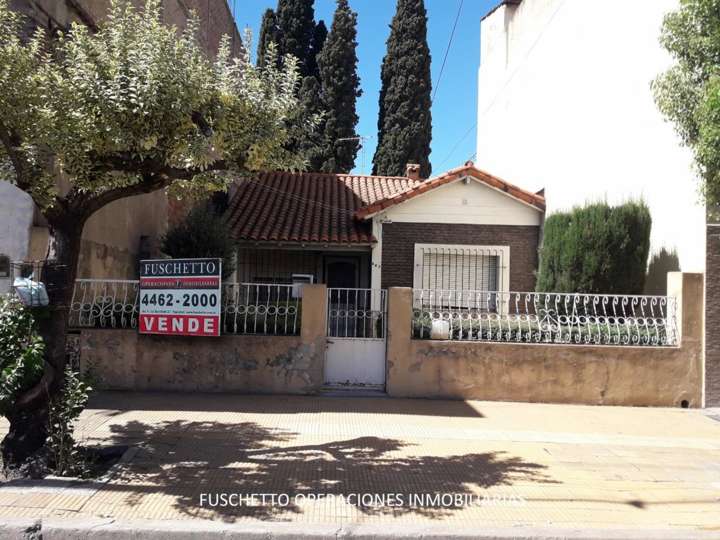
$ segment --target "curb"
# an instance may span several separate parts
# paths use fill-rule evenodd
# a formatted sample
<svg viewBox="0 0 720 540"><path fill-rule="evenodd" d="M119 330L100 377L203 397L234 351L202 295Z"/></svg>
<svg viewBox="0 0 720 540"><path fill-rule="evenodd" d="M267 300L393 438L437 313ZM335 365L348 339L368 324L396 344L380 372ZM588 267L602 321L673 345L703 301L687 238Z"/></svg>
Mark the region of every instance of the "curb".
<svg viewBox="0 0 720 540"><path fill-rule="evenodd" d="M151 540L188 540L196 538L234 540L423 540L644 540L651 538L658 540L720 540L720 531L705 531L698 529L592 529L586 530L576 529L516 527L472 529L443 526L419 527L395 524L382 525L376 524L320 525L279 522L237 523L191 520L158 521L144 520L117 521L113 519L91 518L76 520L49 518L43 520L31 519L13 519L0 521L0 539L13 539L72 540L83 539L106 540L120 540L141 538Z"/></svg>

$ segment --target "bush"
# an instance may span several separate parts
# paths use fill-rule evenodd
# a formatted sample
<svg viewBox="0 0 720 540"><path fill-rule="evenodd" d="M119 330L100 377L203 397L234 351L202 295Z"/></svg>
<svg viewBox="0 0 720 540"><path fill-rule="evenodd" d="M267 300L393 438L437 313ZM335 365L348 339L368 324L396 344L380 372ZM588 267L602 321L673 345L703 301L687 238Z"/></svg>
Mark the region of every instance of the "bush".
<svg viewBox="0 0 720 540"><path fill-rule="evenodd" d="M17 397L23 392L29 389L41 379L44 368L44 344L42 338L36 332L34 320L30 311L21 304L17 298L9 295L0 295L0 414L6 416L11 409Z"/></svg>
<svg viewBox="0 0 720 540"><path fill-rule="evenodd" d="M663 296L667 295L667 274L670 272L676 272L681 270L678 256L676 250L668 251L663 247L660 251L652 255L648 268L645 285L645 294Z"/></svg>
<svg viewBox="0 0 720 540"><path fill-rule="evenodd" d="M223 276L226 277L234 271L235 262L234 257L236 246L226 221L211 205L201 204L190 211L188 215L179 223L170 229L162 239L161 250L167 255L173 258L221 258L223 266Z"/></svg>
<svg viewBox="0 0 720 540"><path fill-rule="evenodd" d="M83 476L88 465L85 455L73 437L75 422L86 405L92 388L69 366L65 368L63 388L60 393L51 401L49 414L47 447L49 465L54 474L62 476L71 475Z"/></svg>
<svg viewBox="0 0 720 540"><path fill-rule="evenodd" d="M574 292L604 294L639 294L643 292L650 244L651 218L648 207L641 201L612 207L605 203L596 203L551 215L545 221L543 245L540 252L540 264L537 287L538 292Z"/></svg>

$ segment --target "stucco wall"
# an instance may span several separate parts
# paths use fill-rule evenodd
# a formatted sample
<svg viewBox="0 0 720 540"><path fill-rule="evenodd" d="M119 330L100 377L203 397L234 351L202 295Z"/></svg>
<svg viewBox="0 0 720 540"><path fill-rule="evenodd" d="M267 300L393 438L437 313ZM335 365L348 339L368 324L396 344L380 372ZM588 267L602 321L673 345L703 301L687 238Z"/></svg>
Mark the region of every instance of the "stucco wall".
<svg viewBox="0 0 720 540"><path fill-rule="evenodd" d="M667 348L485 343L469 342L417 340L410 339L412 303L411 290L403 288L391 289L389 295L389 319L387 358L387 393L395 397L419 397L638 406L682 406L683 400L691 407L702 407L703 352L702 341L703 307L703 278L701 274L686 274L674 273L669 281L669 294L678 297L679 307L678 317L681 322L681 347Z"/></svg>
<svg viewBox="0 0 720 540"><path fill-rule="evenodd" d="M609 0L599 1L525 0L518 6L502 6L481 23L477 149L476 165L534 192L545 186L549 212L603 198L614 204L631 197L643 197L651 210L653 220L652 249L677 247L683 271L704 270L704 210L699 198L691 151L682 146L670 123L666 122L654 103L650 82L670 65L670 57L658 43L663 15L680 7L680 0Z"/></svg>
<svg viewBox="0 0 720 540"><path fill-rule="evenodd" d="M231 391L253 393L279 393L304 394L317 392L323 384L323 371L326 340L326 289L324 285L304 286L300 336L224 336L217 338L200 338L139 335L136 330L96 329L81 330L80 339L80 367L97 379L97 386L104 389L164 390L181 391Z"/></svg>
<svg viewBox="0 0 720 540"><path fill-rule="evenodd" d="M33 204L31 198L9 183L0 181L0 253L8 256L13 261L26 259L28 252L33 213ZM7 292L10 286L10 278L0 278L0 294Z"/></svg>

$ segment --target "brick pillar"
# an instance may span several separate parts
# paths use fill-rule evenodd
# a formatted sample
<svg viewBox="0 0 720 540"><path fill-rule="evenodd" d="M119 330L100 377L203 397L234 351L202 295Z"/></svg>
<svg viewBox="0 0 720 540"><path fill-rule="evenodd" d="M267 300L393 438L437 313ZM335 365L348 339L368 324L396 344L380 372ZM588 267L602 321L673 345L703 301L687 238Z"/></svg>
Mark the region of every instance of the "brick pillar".
<svg viewBox="0 0 720 540"><path fill-rule="evenodd" d="M400 379L405 379L405 377L395 377L398 361L403 355L409 355L411 335L412 311L412 289L405 287L391 287L388 291L387 351L386 370L386 392L390 397L403 391L396 382Z"/></svg>
<svg viewBox="0 0 720 540"><path fill-rule="evenodd" d="M705 401L707 407L720 407L720 224L708 224L706 230L706 270L705 303Z"/></svg>

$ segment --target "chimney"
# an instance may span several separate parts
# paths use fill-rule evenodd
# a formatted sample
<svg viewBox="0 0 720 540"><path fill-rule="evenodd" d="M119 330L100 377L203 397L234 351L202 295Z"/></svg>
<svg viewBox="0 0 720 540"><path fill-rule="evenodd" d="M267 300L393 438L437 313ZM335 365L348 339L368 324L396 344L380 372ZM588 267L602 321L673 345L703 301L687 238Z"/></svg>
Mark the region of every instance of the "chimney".
<svg viewBox="0 0 720 540"><path fill-rule="evenodd" d="M416 181L420 180L420 164L408 163L406 166L406 177L412 180Z"/></svg>

